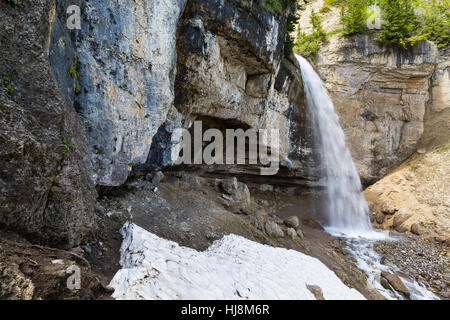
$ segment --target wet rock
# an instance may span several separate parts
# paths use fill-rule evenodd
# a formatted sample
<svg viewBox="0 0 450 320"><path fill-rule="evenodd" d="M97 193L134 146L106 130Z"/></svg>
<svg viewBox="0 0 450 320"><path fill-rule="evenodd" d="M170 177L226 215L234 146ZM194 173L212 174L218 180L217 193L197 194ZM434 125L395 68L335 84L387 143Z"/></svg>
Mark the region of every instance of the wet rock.
<svg viewBox="0 0 450 320"><path fill-rule="evenodd" d="M378 212L378 214L377 212L375 216L375 220L378 224L382 224L384 221L384 217L385 219L384 213L380 212Z"/></svg>
<svg viewBox="0 0 450 320"><path fill-rule="evenodd" d="M286 231L287 236L293 240L296 240L298 237L296 230L293 228L287 228Z"/></svg>
<svg viewBox="0 0 450 320"><path fill-rule="evenodd" d="M307 289L315 296L316 300L325 300L324 296L323 295L322 289L318 286L314 285L307 285Z"/></svg>
<svg viewBox="0 0 450 320"><path fill-rule="evenodd" d="M303 219L300 220L300 221L302 225L308 226L314 229L316 229L324 231L324 229L320 223L313 219L307 218Z"/></svg>
<svg viewBox="0 0 450 320"><path fill-rule="evenodd" d="M289 227L295 228L299 226L299 218L296 216L290 216L284 220L285 225Z"/></svg>
<svg viewBox="0 0 450 320"><path fill-rule="evenodd" d="M265 225L265 229L268 235L274 238L282 238L284 237L284 233L281 227L276 223L272 221L267 221Z"/></svg>
<svg viewBox="0 0 450 320"><path fill-rule="evenodd" d="M382 271L384 272L381 273L381 277L385 279L395 290L404 296L404 297L409 298L410 294L409 290L407 288L398 276L394 274Z"/></svg>
<svg viewBox="0 0 450 320"><path fill-rule="evenodd" d="M375 244L374 248L383 258L382 264L389 265L394 265L401 270L397 275L404 277L410 277L420 282L435 293L439 294L440 290L435 290L431 285L436 281L445 282L445 275L448 263L448 258L441 255L441 245L432 242L428 242L418 237L407 236L409 237L402 236L402 241L394 241L380 242Z"/></svg>

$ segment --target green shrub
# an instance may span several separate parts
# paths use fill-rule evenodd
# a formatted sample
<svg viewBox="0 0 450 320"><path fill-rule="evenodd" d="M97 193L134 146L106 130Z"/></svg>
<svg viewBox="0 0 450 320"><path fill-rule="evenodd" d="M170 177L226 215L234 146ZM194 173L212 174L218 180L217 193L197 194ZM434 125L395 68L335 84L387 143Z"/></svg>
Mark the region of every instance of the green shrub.
<svg viewBox="0 0 450 320"><path fill-rule="evenodd" d="M10 84L9 79L6 72L3 72L2 74L2 78L4 86L7 88L9 95L12 95L13 91L14 93L14 89Z"/></svg>
<svg viewBox="0 0 450 320"><path fill-rule="evenodd" d="M368 17L367 12L368 7L365 0L347 0L345 4L341 8L341 22L343 26L343 35L351 35L363 33L366 28L366 21Z"/></svg>
<svg viewBox="0 0 450 320"><path fill-rule="evenodd" d="M320 10L318 11L321 13L327 13L331 11L329 10L331 10L329 5L325 3L324 3Z"/></svg>
<svg viewBox="0 0 450 320"><path fill-rule="evenodd" d="M295 47L295 42L291 35L291 33L295 31L295 26L297 25L299 18L299 16L295 15L289 15L287 19L287 32L286 36L284 52L286 56L290 55L293 51L294 45Z"/></svg>
<svg viewBox="0 0 450 320"><path fill-rule="evenodd" d="M422 14L419 14L419 19L421 22L421 26L419 30L419 35L424 36L428 40L435 42L439 47L448 47L450 44L450 1L447 0L443 1L439 1L433 0L421 4Z"/></svg>
<svg viewBox="0 0 450 320"><path fill-rule="evenodd" d="M69 68L68 73L74 80L75 78L75 93L78 94L82 91L81 90L79 82L80 75L77 69L78 62L78 58L75 52L74 54L73 61Z"/></svg>
<svg viewBox="0 0 450 320"><path fill-rule="evenodd" d="M285 13L287 8L295 9L296 3L297 5L297 0L260 0L260 4L265 10L269 10L270 7L275 13L281 15Z"/></svg>
<svg viewBox="0 0 450 320"><path fill-rule="evenodd" d="M325 0L324 3L325 4L331 6L337 6L345 2L345 0Z"/></svg>
<svg viewBox="0 0 450 320"><path fill-rule="evenodd" d="M306 57L311 57L315 55L320 49L320 45L327 42L327 37L326 33L322 27L320 17L312 10L310 17L310 22L312 26L313 31L311 34L307 35L300 30L300 27L298 30L298 40L294 47L294 51Z"/></svg>
<svg viewBox="0 0 450 320"><path fill-rule="evenodd" d="M415 32L419 26L419 22L415 14L413 5L410 0L382 0L380 4L383 10L383 19L387 22L382 25L382 29L379 34L380 38L383 42L399 45L406 48L412 45L416 42L421 40L415 36Z"/></svg>

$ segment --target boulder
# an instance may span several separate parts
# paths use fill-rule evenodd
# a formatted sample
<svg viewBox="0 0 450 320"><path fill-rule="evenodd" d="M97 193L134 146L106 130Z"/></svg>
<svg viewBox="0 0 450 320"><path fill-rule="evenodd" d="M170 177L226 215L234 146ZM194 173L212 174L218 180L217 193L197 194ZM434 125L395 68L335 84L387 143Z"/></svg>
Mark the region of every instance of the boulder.
<svg viewBox="0 0 450 320"><path fill-rule="evenodd" d="M417 223L413 223L411 226L410 231L415 234L417 235L421 235L424 231L422 227Z"/></svg>
<svg viewBox="0 0 450 320"><path fill-rule="evenodd" d="M229 195L234 195L237 193L238 187L238 182L235 176L234 178L224 179L216 179L216 183L222 191L223 191Z"/></svg>
<svg viewBox="0 0 450 320"><path fill-rule="evenodd" d="M394 215L393 225L392 225L394 229L395 229L398 231L397 229L404 229L400 226L411 217L411 214L401 211ZM400 230L399 232L401 232Z"/></svg>
<svg viewBox="0 0 450 320"><path fill-rule="evenodd" d="M247 214L252 211L251 202L251 197L250 192L246 184L237 181L235 177L227 179L216 179L215 184L218 191L224 192L220 198L221 202L224 204L227 209L236 213L243 213Z"/></svg>
<svg viewBox="0 0 450 320"><path fill-rule="evenodd" d="M156 172L147 174L146 179L147 180L151 182L153 184L157 184L161 182L164 178L164 174L160 171L158 171Z"/></svg>
<svg viewBox="0 0 450 320"><path fill-rule="evenodd" d="M389 284L395 290L404 296L404 297L409 298L410 294L410 292L398 276L394 274L387 272L382 271L381 274L382 279L385 279ZM386 283L384 283L385 289L386 287ZM390 289L388 285L386 289ZM383 280L382 283L383 285Z"/></svg>
<svg viewBox="0 0 450 320"><path fill-rule="evenodd" d="M287 236L293 240L296 240L298 237L296 230L293 228L287 228L286 231Z"/></svg>
<svg viewBox="0 0 450 320"><path fill-rule="evenodd" d="M315 285L307 285L307 289L313 294L317 301L318 300L325 300L322 290L319 286Z"/></svg>
<svg viewBox="0 0 450 320"><path fill-rule="evenodd" d="M307 218L300 220L301 224L312 228L324 231L325 230L319 222L313 219Z"/></svg>
<svg viewBox="0 0 450 320"><path fill-rule="evenodd" d="M380 212L379 212L375 214L375 220L378 224L382 224L384 221L384 217L385 219L384 213Z"/></svg>
<svg viewBox="0 0 450 320"><path fill-rule="evenodd" d="M285 219L284 220L284 224L289 227L295 228L299 226L300 222L298 217L296 216L291 216Z"/></svg>
<svg viewBox="0 0 450 320"><path fill-rule="evenodd" d="M381 211L385 214L391 215L395 214L398 210L395 205L391 202L389 201L387 201L383 203L381 207Z"/></svg>
<svg viewBox="0 0 450 320"><path fill-rule="evenodd" d="M276 223L272 221L267 221L265 225L265 229L267 234L272 237L275 238L282 238L284 237L284 233L281 227Z"/></svg>

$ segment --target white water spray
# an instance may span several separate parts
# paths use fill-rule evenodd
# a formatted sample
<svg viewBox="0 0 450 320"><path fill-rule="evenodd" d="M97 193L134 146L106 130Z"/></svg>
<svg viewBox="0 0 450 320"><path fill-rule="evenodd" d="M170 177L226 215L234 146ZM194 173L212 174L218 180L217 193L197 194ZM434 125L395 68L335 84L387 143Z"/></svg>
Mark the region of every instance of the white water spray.
<svg viewBox="0 0 450 320"><path fill-rule="evenodd" d="M300 65L308 108L311 115L315 139L317 140L319 153L325 172L327 183L327 188L329 224L326 230L332 233L342 233L347 236L365 236L373 231L369 219L369 210L362 192L362 187L358 173L352 159L350 152L345 143L345 136L340 124L332 102L319 76L305 58L295 55Z"/></svg>

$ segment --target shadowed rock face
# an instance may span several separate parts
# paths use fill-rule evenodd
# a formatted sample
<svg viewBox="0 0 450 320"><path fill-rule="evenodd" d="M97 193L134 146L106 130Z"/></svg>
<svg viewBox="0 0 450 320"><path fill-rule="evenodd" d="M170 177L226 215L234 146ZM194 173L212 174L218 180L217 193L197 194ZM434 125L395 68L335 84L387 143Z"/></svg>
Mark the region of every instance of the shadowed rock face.
<svg viewBox="0 0 450 320"><path fill-rule="evenodd" d="M294 170L285 170L280 176L289 175L303 181L308 175L306 160L300 149L310 147L308 138L303 139L299 137L305 132L305 112L302 86L299 69L294 59L283 58L286 17L273 15L261 6L244 1L209 1L189 1L179 22L177 34L177 72L175 82L175 105L169 112L168 121L157 131L158 142L152 148L146 165L150 167L155 165L154 159L159 159L158 166L169 166L173 163L170 138L174 128L179 127L190 128L194 120L202 120L205 126L220 129L280 129L280 152L282 161L295 162ZM249 166L211 166L209 172L237 174L241 177L248 176L259 180L259 168Z"/></svg>
<svg viewBox="0 0 450 320"><path fill-rule="evenodd" d="M94 212L96 193L93 183L90 178L91 164L83 127L67 96L59 88L51 72L49 63L50 31L55 20L55 1L30 0L15 6L0 1L0 71L4 74L14 91L9 93L2 82L0 93L0 223L23 233L33 240L61 247L70 247L86 240L96 228L97 222Z"/></svg>

